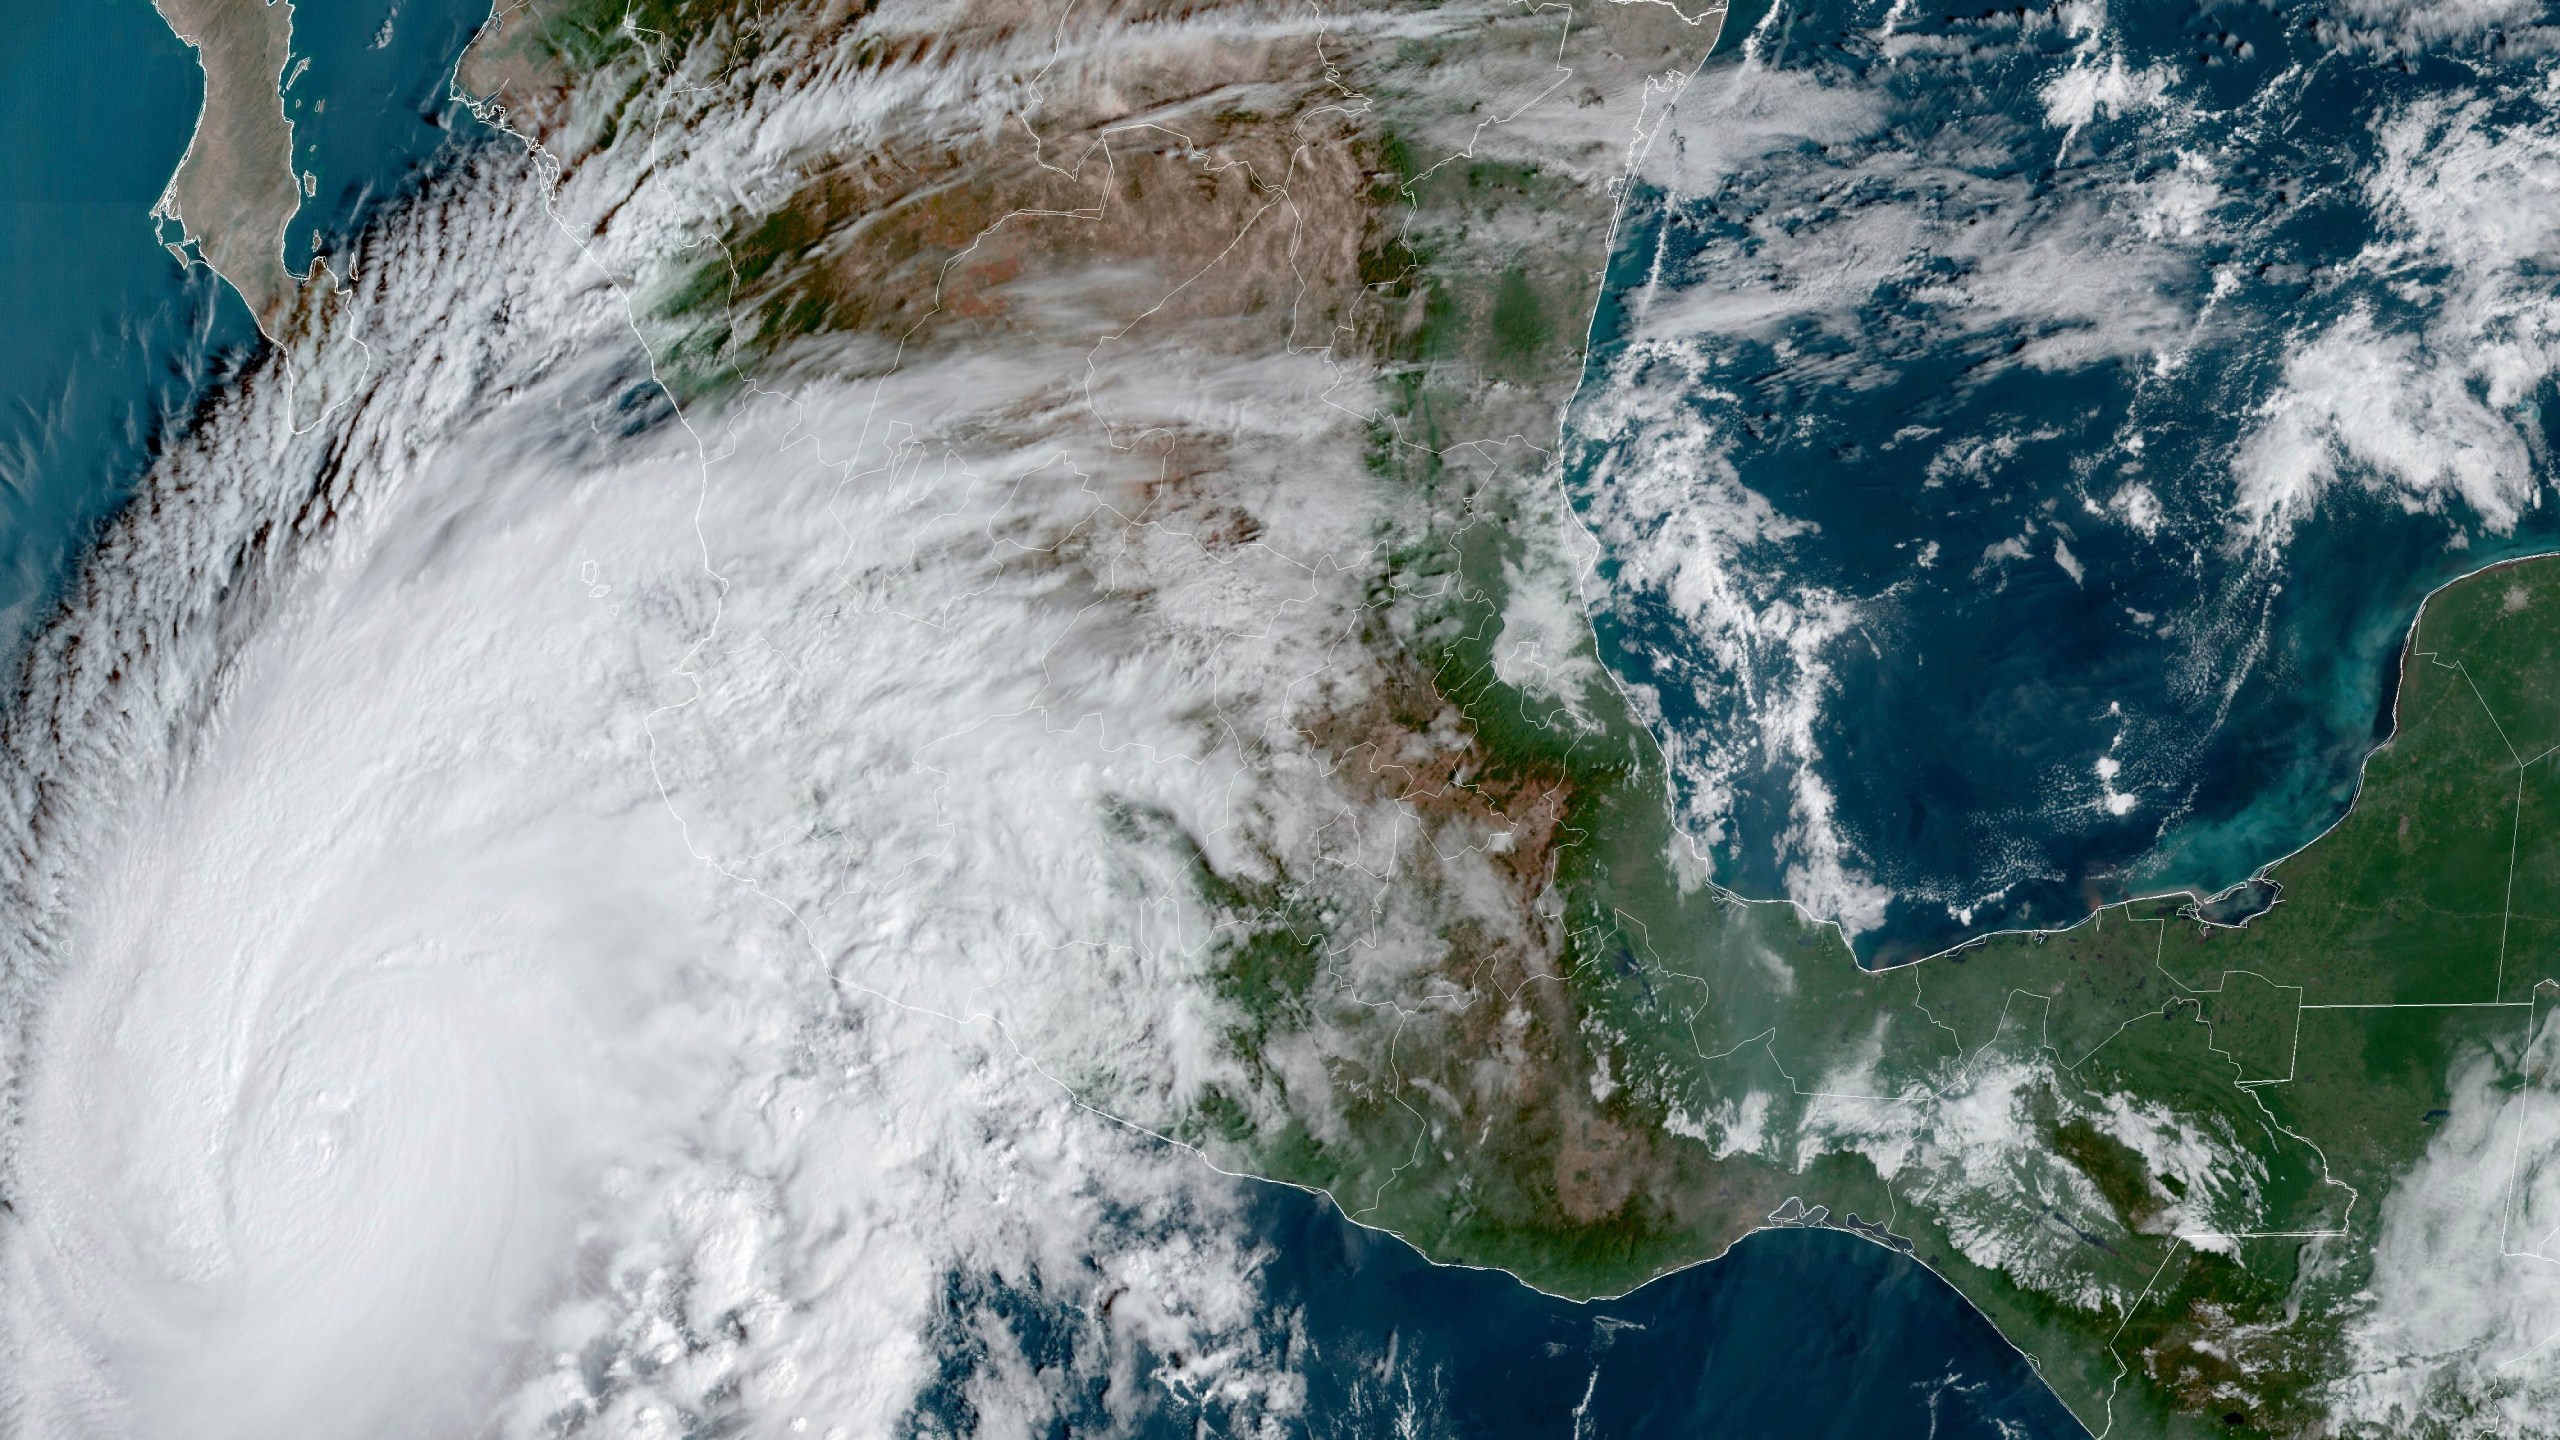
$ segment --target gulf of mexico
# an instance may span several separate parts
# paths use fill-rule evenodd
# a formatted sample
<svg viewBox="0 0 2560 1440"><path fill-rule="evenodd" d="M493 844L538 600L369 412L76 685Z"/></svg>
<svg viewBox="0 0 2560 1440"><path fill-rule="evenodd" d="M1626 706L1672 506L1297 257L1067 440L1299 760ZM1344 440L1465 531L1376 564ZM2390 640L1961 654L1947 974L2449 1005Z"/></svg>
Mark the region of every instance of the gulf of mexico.
<svg viewBox="0 0 2560 1440"><path fill-rule="evenodd" d="M1691 831L1712 847L1719 880L1749 896L1789 896L1843 922L1868 964L1908 962L1996 930L2070 925L2104 902L2172 890L2219 891L2312 839L2344 812L2384 726L2397 648L2425 594L2489 563L2560 546L2560 508L2546 504L2560 371L2509 338L2560 325L2545 211L2503 226L2485 218L2549 192L2560 110L2539 74L2489 30L2423 35L2360 30L2362 11L2321 0L2046 16L2020 11L1923 12L1888 0L1810 0L1782 5L1697 80L1627 207L1567 451L1566 483L1603 544L1594 603L1603 658L1631 686L1680 764ZM2083 108L2072 98L2106 74L2140 83Z"/></svg>

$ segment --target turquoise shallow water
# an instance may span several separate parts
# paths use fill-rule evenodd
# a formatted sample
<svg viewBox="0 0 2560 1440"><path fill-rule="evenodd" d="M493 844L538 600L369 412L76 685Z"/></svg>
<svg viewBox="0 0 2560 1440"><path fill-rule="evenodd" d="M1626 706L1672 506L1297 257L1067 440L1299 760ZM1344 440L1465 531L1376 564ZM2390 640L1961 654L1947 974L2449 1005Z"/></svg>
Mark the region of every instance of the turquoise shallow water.
<svg viewBox="0 0 2560 1440"><path fill-rule="evenodd" d="M1273 1186L1251 1208L1254 1237L1269 1253L1260 1308L1283 1341L1295 1326L1310 1387L1304 1433L1334 1435L1871 1437L2081 1435L2024 1363L1961 1299L1915 1263L1835 1232L1776 1232L1752 1238L1726 1259L1589 1308L1542 1297L1500 1274L1432 1268L1399 1243L1349 1225L1326 1203ZM187 144L202 89L194 61L143 0L25 0L0 68L0 377L0 643L14 650L153 454L258 343L245 308L205 270L183 268L157 241L147 214ZM295 50L312 61L288 90L299 165L317 181L288 241L294 268L338 243L471 125L442 100L452 64L486 0L303 0ZM967 1327L983 1320L1012 1328L1035 1354L1073 1348L1079 1324L1029 1281L953 1276L939 1384L924 1399L918 1428L970 1429L969 1382L986 1355ZM1137 1428L1170 1436L1217 1417L1177 1405L1155 1411ZM1099 1392L1087 1429L1114 1428Z"/></svg>
<svg viewBox="0 0 2560 1440"><path fill-rule="evenodd" d="M2402 8L2308 0L2042 12L1983 5L1936 10L1891 0L1793 0L1760 10L1681 102L1686 121L1623 226L1570 454L1576 502L1603 536L1601 645L1611 667L1650 698L1724 882L1755 896L1789 895L1848 922L1870 962L1907 961L1997 929L2067 925L2106 901L2175 888L2220 889L2309 840L2344 812L2378 731L2398 643L2430 589L2500 559L2560 547L2560 506L2546 504L2560 401L2559 246L2560 93L2543 80L2549 7L2421 21Z"/></svg>

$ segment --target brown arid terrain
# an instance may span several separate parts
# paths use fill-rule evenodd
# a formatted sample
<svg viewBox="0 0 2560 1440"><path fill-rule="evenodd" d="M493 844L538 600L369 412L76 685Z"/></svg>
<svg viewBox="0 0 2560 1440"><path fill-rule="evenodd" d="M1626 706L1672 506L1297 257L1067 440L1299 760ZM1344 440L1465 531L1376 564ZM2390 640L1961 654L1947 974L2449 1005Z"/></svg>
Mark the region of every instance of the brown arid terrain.
<svg viewBox="0 0 2560 1440"><path fill-rule="evenodd" d="M166 22L196 53L206 79L204 106L190 144L156 213L179 223L197 256L239 292L264 332L275 334L298 289L283 262L285 231L304 197L292 164L292 133L279 88L289 56L294 6L286 0L153 0Z"/></svg>
<svg viewBox="0 0 2560 1440"><path fill-rule="evenodd" d="M565 195L581 170L691 125L689 96L843 78L865 103L702 224L684 252L619 261L659 367L697 423L756 394L972 360L1024 387L971 437L1022 454L1057 447L1097 504L1070 534L1026 550L1231 673L1237 649L1309 655L1286 696L1255 695L1239 673L1206 713L1281 791L1243 855L1153 817L1131 826L1189 854L1222 924L1212 957L1243 1071L1180 1114L1138 1110L1237 1167L1316 1186L1447 1258L1516 1263L1583 1231L1642 1234L1636 1266L1716 1252L1786 1196L1712 1170L1659 1128L1629 1124L1595 1097L1557 871L1600 808L1649 799L1660 778L1638 730L1590 718L1610 705L1573 598L1574 532L1554 488L1554 452L1631 164L1720 33L1722 11L1614 3L1330 8L1250 3L1115 6L615 7L560 0L509 9L481 35L459 77L489 117L532 143ZM1413 1167L1425 1134L1474 1136L1471 1190L1453 1198L1448 1166ZM561 210L570 234L604 237L623 213ZM1296 403L1296 438L1275 446L1271 408Z"/></svg>
<svg viewBox="0 0 2560 1440"><path fill-rule="evenodd" d="M1611 675L1591 615L1631 553L1595 515L1618 492L1716 490L1719 451L1669 446L1622 471L1590 466L1592 410L1634 355L1625 322L1765 61L1761 43L1715 59L1724 11L1612 0L526 0L491 15L456 78L479 121L300 293L283 267L285 7L172 3L209 71L207 115L165 204L273 338L154 465L42 638L1 738L0 971L21 1027L0 1029L0 1416L83 1437L106 1395L169 1434L802 1434L1080 1433L1199 1396L1197 1433L1299 1433L1309 1333L1253 1298L1267 1247L1230 1221L1254 1176L1329 1195L1354 1222L1574 1299L1616 1295L1775 1228L1823 1227L1901 1252L1964 1295L2094 1435L2525 1435L2560 1387L2507 1374L2560 1328L2560 1259L2509 1245L2560 1218L2551 1063L2549 749L2549 567L2434 602L2399 677L2395 724L2348 822L2284 863L2282 907L2230 926L2168 896L1870 971L1823 911L1722 889L1656 732L1653 681ZM1714 496L1646 546L1700 555L1750 517ZM1710 371L1668 367L1657 398L1676 439ZM1764 257L1865 181L1768 215ZM1784 114L1760 140L1791 156L1831 144ZM1459 1429L1399 1410L1395 1434Z"/></svg>

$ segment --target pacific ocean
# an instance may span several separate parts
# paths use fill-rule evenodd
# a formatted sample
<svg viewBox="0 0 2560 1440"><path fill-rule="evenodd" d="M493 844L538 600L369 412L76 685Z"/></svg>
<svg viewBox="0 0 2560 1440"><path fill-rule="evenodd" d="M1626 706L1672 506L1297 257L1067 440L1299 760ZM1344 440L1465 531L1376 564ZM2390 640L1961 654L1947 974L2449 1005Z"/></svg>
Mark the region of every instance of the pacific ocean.
<svg viewBox="0 0 2560 1440"><path fill-rule="evenodd" d="M1306 1434L1325 1437L1460 1436L1555 1440L1925 1440L2082 1440L2089 1432L2066 1411L2019 1351L1919 1261L1838 1229L1774 1227L1746 1237L1721 1259L1669 1274L1616 1299L1580 1304L1537 1293L1502 1272L1435 1266L1400 1241L1351 1223L1327 1200L1278 1185L1257 1185L1244 1212L1262 1254L1260 1311L1305 1378ZM1011 1344L1062 1372L1087 1317L1030 1283L954 1280L953 1315L1001 1316ZM996 1370L986 1338L955 1322L938 1347L941 1377L921 1398L916 1419L924 1435L969 1436L981 1427L970 1401ZM1158 1407L1136 1433L1162 1439L1229 1431L1215 1398ZM1107 1377L1095 1376L1080 1399L1076 1424L1107 1432L1113 1400ZM1155 1356L1166 1378L1179 1378L1188 1357Z"/></svg>
<svg viewBox="0 0 2560 1440"><path fill-rule="evenodd" d="M185 418L197 395L255 342L255 330L239 300L202 269L183 269L156 238L150 213L189 142L204 85L194 59L145 0L37 0L12 19L11 44L0 57L0 330L9 340L0 350L0 655L12 656L75 562L86 537L126 494L162 437Z"/></svg>
<svg viewBox="0 0 2560 1440"><path fill-rule="evenodd" d="M1991 1325L1916 1262L1839 1231L1775 1229L1749 1238L1724 1259L1667 1277L1621 1299L1582 1306L1539 1295L1502 1274L1432 1267L1404 1245L1351 1224L1323 1200L1269 1186L1249 1209L1255 1240L1266 1248L1264 1311L1302 1324L1313 1433L1382 1436L1417 1418L1433 1433L1503 1436L1903 1437L2084 1434ZM0 392L9 402L0 475L0 636L14 649L74 569L84 544L165 442L259 343L244 307L200 267L181 267L154 233L148 213L186 144L203 87L193 59L143 0L43 1L0 66L0 313L13 343L0 351ZM295 164L313 175L312 194L287 239L294 269L339 244L472 123L444 98L454 59L477 19L473 0L416 0L341 6L308 0L298 13L288 111L297 123ZM926 1418L953 1422L972 1359L965 1337L953 1336L941 1359L950 1382L926 1398ZM1027 1291L1006 1307L1026 1332L1073 1322ZM1170 1434L1199 1417L1168 1407L1147 1421Z"/></svg>
<svg viewBox="0 0 2560 1440"><path fill-rule="evenodd" d="M175 225L154 226L150 213L189 144L204 88L196 58L145 0L40 0L13 19L12 44L0 61L0 329L10 340L0 351L0 654L12 655L71 572L90 535L127 495L150 458L190 422L195 405L254 352L259 337L240 299L201 265L182 266L163 242L177 238ZM455 61L488 7L474 0L315 1L296 10L294 62L285 95L296 127L296 166L312 174L315 189L288 235L288 262L297 273L308 265L317 236L328 249L438 156L459 127L479 128L447 95Z"/></svg>

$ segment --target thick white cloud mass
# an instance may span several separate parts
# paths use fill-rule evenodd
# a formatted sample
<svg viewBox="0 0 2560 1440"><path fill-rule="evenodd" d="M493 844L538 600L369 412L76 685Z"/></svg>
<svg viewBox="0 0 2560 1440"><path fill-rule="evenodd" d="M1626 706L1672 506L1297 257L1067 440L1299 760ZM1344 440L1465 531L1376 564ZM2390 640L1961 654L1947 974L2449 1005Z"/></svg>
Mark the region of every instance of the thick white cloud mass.
<svg viewBox="0 0 2560 1440"><path fill-rule="evenodd" d="M1127 813L1166 814L1214 847L1246 793L1235 728L1260 693L1325 664L1277 635L1247 650L1198 640L1286 601L1321 610L1323 585L1275 545L1360 521L1357 505L1314 505L1254 554L1213 564L1197 542L1124 519L1126 459L1022 418L1082 402L1049 371L920 363L883 382L747 395L716 416L667 417L618 291L551 217L523 167L486 156L377 238L349 308L316 349L255 372L154 475L41 654L13 760L10 1094L9 1225L0 1232L0 1418L17 1435L687 1434L710 1416L750 1434L884 1434L945 1371L929 1337L957 1326L978 1358L958 1383L982 1431L1035 1430L1075 1377L1007 1364L1001 1322L972 1320L951 1277L1085 1303L1075 1367L1132 1415L1174 1383L1244 1416L1288 1414L1296 1391L1257 1348L1253 1249L1230 1220L1235 1194L1195 1157L1080 1107L1069 1085L1160 1114L1215 1064L1193 974L1208 933L1178 856L1131 840ZM1236 448L1296 446L1335 423L1314 359L1262 363L1253 382L1289 403L1227 413ZM1162 403L1209 405L1235 377L1192 369ZM293 374L332 376L325 419Z"/></svg>
<svg viewBox="0 0 2560 1440"><path fill-rule="evenodd" d="M1463 37L1465 63L1407 66L1403 143L1456 158L1548 96L1528 149L1591 187L1677 87L1610 53L1557 62L1568 16L1520 6L1343 12L1245 1L1154 18L1069 8L1053 21L895 2L719 50L611 59L585 89L525 88L544 147L483 146L378 225L327 315L221 395L147 479L37 648L0 751L0 1197L0 1431L31 1436L868 1435L1123 1429L1159 1406L1243 1434L1304 1413L1303 1340L1271 1312L1241 1189L1144 1125L1179 1118L1209 1083L1254 1108L1209 971L1241 890L1282 888L1323 927L1349 1038L1300 1030L1266 1059L1312 1132L1339 1130L1325 1044L1392 1046L1394 1004L1432 979L1452 913L1496 947L1538 928L1493 858L1513 833L1489 807L1431 816L1379 776L1465 749L1455 709L1393 717L1372 587L1433 517L1377 477L1377 373L1353 354L1378 130L1340 59ZM880 308L728 373L661 386L718 332L718 239L877 161L917 188L864 199L784 264L858 272ZM1549 503L1511 570L1500 666L1568 713L1599 680L1573 593L1570 519ZM1597 235L1597 203L1491 229L1485 251ZM1546 452L1503 429L1450 447L1451 468L1534 470ZM980 247L1038 261L943 314L944 285ZM952 204L907 251L870 220ZM1517 425L1551 426L1550 401L1521 386ZM1122 225L1144 190L1199 194Z"/></svg>

